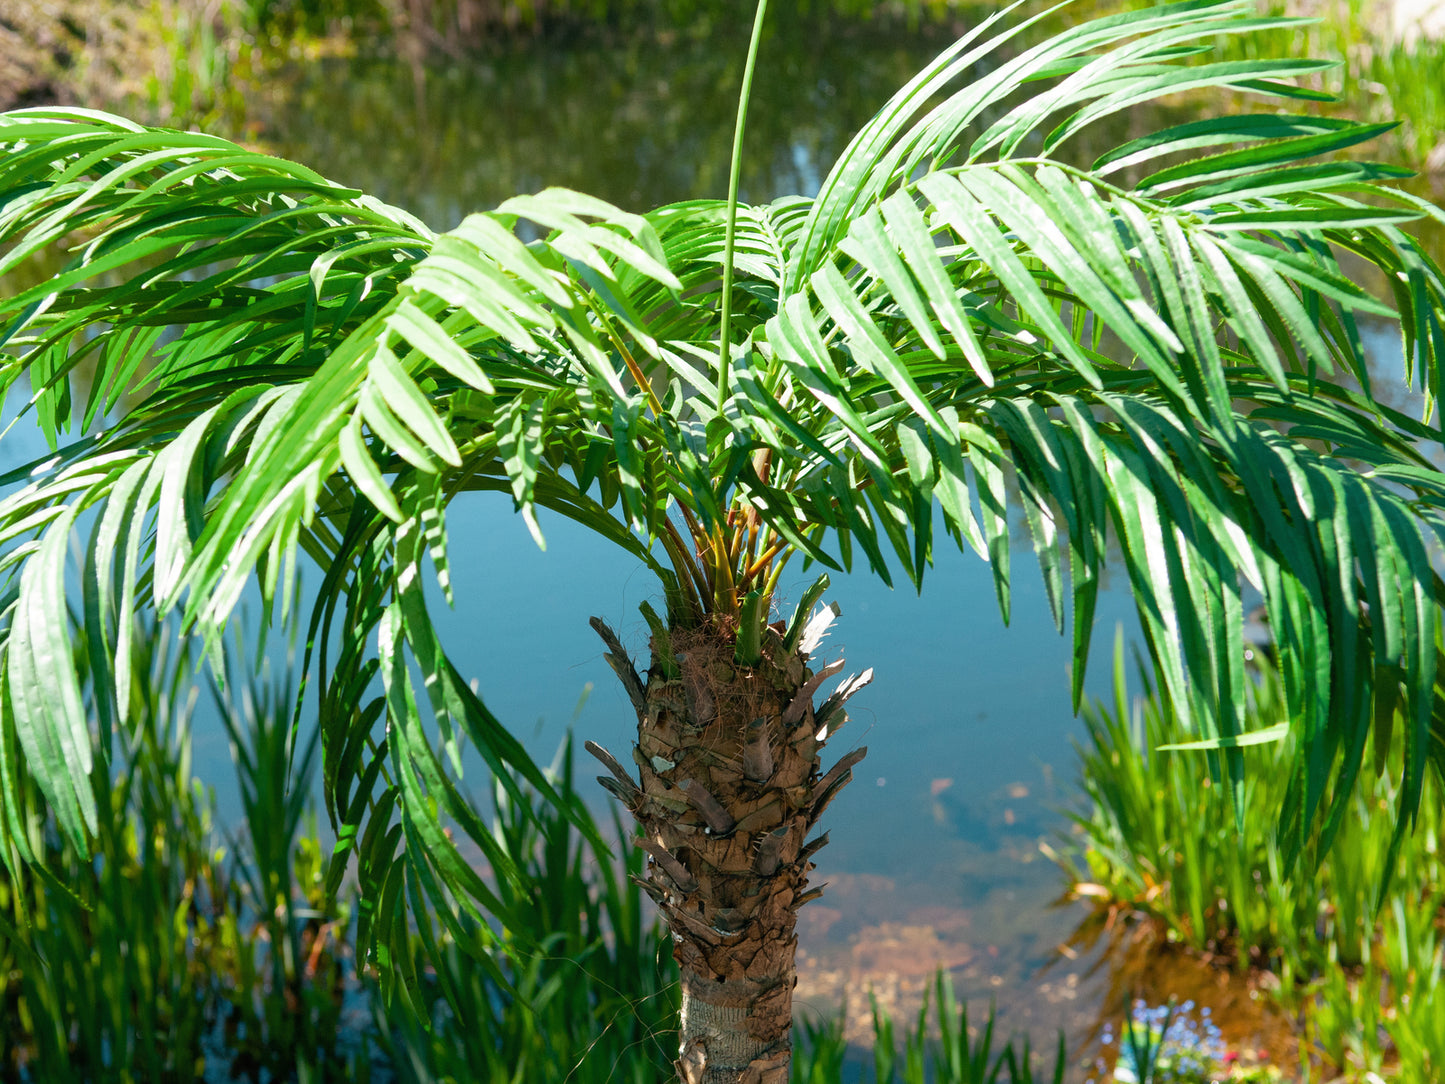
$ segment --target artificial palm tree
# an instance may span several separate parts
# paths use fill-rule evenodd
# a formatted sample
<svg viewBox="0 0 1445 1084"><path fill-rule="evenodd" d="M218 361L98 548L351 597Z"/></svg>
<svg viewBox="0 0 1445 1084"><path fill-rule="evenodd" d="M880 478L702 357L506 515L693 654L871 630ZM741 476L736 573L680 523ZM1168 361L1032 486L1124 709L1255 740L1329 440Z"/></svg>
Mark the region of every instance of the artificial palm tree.
<svg viewBox="0 0 1445 1084"><path fill-rule="evenodd" d="M354 855L367 900L360 936L406 1000L406 907L435 906L457 943L482 950L507 911L452 838L468 835L500 879L518 877L455 787L462 742L546 785L448 659L430 621L422 584L432 575L448 593L447 501L466 489L507 491L541 545L538 506L593 528L658 576L645 677L609 628L594 621L639 717L630 765L595 747L651 858L648 888L673 931L684 994L678 1073L687 1082L774 1084L787 1079L796 910L811 897L809 832L863 750L822 769L821 750L866 674L813 701L840 664L816 659L825 577L779 619L778 579L790 560L922 581L941 528L989 561L1008 617L1010 502L1021 503L1060 630L1071 606L1078 704L1102 562L1116 539L1163 689L1225 778L1240 783L1240 746L1294 732L1299 770L1280 828L1295 845L1332 836L1370 736L1405 745L1402 826L1417 803L1431 739L1442 585L1431 565L1445 499L1432 406L1445 380L1445 278L1400 224L1441 211L1385 184L1407 172L1337 156L1381 129L1299 112L1321 96L1294 82L1329 66L1306 60L1210 62L1216 39L1293 23L1250 17L1247 4L1194 0L1083 23L1026 50L1014 9L986 18L896 95L843 153L817 196L752 207L705 199L632 215L570 190L515 197L445 233L302 168L203 135L156 131L83 110L29 110L0 118L0 274L64 248L64 267L0 300L5 387L27 374L30 409L56 453L13 474L0 517L8 584L0 643L0 794L6 862L31 858L27 774L80 848L96 823L88 777L99 750L72 667L71 604L99 678L89 693L103 730L125 711L132 615L142 605L171 613L219 654L222 628L248 582L284 611L301 553L319 564L304 665L319 705L328 807L339 837L337 877ZM1084 168L1055 159L1089 123L1168 94L1223 86L1285 110L1202 119L1130 140ZM1247 692L1242 614L1257 596L1269 610L1290 716L1267 734L1240 732ZM1409 371L1425 394L1423 418L1400 415L1373 399L1356 319L1399 314ZM1394 309L1358 286L1344 259L1384 271ZM66 552L79 533L84 567L67 575Z"/></svg>

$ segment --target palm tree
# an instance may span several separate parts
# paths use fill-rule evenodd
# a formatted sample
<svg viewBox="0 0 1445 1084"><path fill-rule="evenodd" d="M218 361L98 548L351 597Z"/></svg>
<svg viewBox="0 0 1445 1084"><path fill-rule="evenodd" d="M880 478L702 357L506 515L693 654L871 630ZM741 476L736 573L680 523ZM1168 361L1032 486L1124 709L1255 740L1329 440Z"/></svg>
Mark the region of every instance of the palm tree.
<svg viewBox="0 0 1445 1084"><path fill-rule="evenodd" d="M1103 561L1116 539L1162 687L1223 778L1241 784L1240 746L1294 732L1299 764L1280 827L1296 851L1312 837L1327 848L1371 736L1405 746L1402 830L1418 802L1435 710L1441 583L1431 564L1445 498L1432 405L1445 381L1445 277L1400 225L1441 211L1387 184L1407 171L1337 156L1382 129L1290 111L1205 118L1137 137L1082 168L1056 155L1087 124L1170 93L1219 86L1288 106L1322 97L1294 82L1329 66L1306 60L1201 61L1219 38L1296 22L1251 17L1247 2L1194 0L1086 22L1025 50L1011 9L985 19L903 88L845 150L817 196L746 207L730 199L688 201L636 216L570 190L515 197L445 233L305 169L204 135L153 130L85 110L31 109L0 118L0 275L64 248L63 267L0 300L5 388L23 373L53 456L12 473L0 514L7 588L0 639L0 797L6 862L32 859L26 775L82 850L96 822L88 778L99 755L71 662L73 608L98 678L89 693L103 729L124 714L132 616L141 606L172 614L219 656L224 623L250 582L273 612L301 605L287 586L303 553L319 564L303 667L319 705L328 810L339 837L336 880L354 855L367 902L360 930L396 997L409 1000L406 908L435 906L457 944L481 952L508 912L454 838L468 836L498 878L519 878L456 788L463 742L545 789L545 782L452 664L434 632L422 586L431 575L449 595L447 501L462 490L506 491L540 543L539 506L593 528L656 574L664 606L642 608L652 632L645 677L609 627L593 619L639 718L630 766L594 747L650 854L648 889L673 931L684 991L678 1071L684 1082L786 1081L797 909L809 900L810 831L864 750L822 769L821 750L866 673L813 700L840 665L816 659L826 575L777 618L779 576L791 560L922 582L941 529L988 560L1008 618L1010 501L1021 503L1059 629L1071 609L1077 707ZM1287 690L1288 727L1242 733L1247 687L1242 614L1258 598L1267 609ZM1426 416L1404 417L1373 398L1356 317L1397 314ZM1364 290L1343 262L1383 272L1394 309ZM82 536L80 577L66 575L66 554Z"/></svg>

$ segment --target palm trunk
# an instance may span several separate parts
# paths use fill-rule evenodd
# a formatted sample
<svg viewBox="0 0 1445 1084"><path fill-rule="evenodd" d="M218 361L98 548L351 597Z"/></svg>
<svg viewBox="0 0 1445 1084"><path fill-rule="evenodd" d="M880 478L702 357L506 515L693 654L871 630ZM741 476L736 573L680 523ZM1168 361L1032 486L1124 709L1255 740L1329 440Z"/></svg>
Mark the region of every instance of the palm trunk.
<svg viewBox="0 0 1445 1084"><path fill-rule="evenodd" d="M845 684L815 711L812 695L843 663L811 671L807 655L832 617L829 613L791 653L775 629L767 629L756 665L738 664L735 634L716 620L654 640L648 678L642 682L610 629L593 619L639 715L634 759L640 775L636 784L611 755L587 743L612 774L600 780L626 803L641 827L639 842L651 857L645 887L669 924L681 973L682 1001L678 1074L683 1084L786 1084L790 1070L792 993L796 982L796 911L822 890L806 888L812 857L827 836L806 842L807 833L867 750L849 753L825 775L820 773L820 746L843 720L842 704L870 675Z"/></svg>

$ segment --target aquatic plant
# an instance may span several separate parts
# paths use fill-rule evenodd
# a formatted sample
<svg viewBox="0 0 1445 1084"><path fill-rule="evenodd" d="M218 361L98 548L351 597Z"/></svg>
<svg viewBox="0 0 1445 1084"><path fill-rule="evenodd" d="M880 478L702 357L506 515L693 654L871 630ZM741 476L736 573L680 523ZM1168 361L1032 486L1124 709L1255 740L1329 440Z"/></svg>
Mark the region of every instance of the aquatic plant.
<svg viewBox="0 0 1445 1084"><path fill-rule="evenodd" d="M1445 1060L1445 1034L1440 1025L1442 953L1436 926L1445 910L1445 868L1440 856L1441 812L1431 780L1416 829L1396 850L1393 827L1381 813L1395 800L1395 773L1366 761L1367 785L1354 796L1339 825L1335 846L1314 865L1291 871L1273 833L1234 833L1229 795L1211 784L1202 764L1170 748L1182 737L1177 720L1141 673L1141 696L1128 704L1122 644L1117 647L1115 705L1085 709L1090 742L1079 750L1088 809L1073 815L1077 834L1057 856L1073 881L1073 891L1098 907L1095 920L1111 915L1120 934L1141 918L1156 929L1159 943L1190 948L1245 972L1270 972L1274 980L1263 984L1274 1002L1299 1020L1302 1049L1327 1065L1407 1080L1428 1079ZM1289 750L1266 746L1255 751L1240 811L1248 825L1263 822L1295 782ZM1256 650L1249 728L1261 732L1281 716L1280 678L1263 650ZM1150 1011L1153 1028L1140 1031L1145 1037L1168 1030Z"/></svg>
<svg viewBox="0 0 1445 1084"><path fill-rule="evenodd" d="M643 862L634 850L617 863L575 790L570 742L551 773L561 805L540 803L524 788L519 801L497 784L491 830L527 881L518 909L534 922L495 953L498 983L452 942L458 918L418 909L412 935L417 962L440 960L440 969L412 971L429 1028L410 1012L384 1013L375 985L352 967L356 910L326 887L326 849L310 816L314 739L299 740L288 725L295 694L284 673L269 681L246 668L242 651L232 648L226 693L212 689L231 741L243 817L232 832L213 828L214 799L193 780L190 747L195 662L154 627L135 630L130 710L102 788L101 861L86 863L50 820L35 829L45 857L17 880L0 872L0 1081L289 1080L417 1079L654 1081L671 1060L661 1040L676 1009L676 979L663 933L636 882Z"/></svg>
<svg viewBox="0 0 1445 1084"><path fill-rule="evenodd" d="M1445 168L1445 61L1445 40L1409 33L1404 20L1413 9L1419 17L1428 13L1428 8L1399 4L1378 4L1363 0L1324 0L1307 5L1272 0L1261 7L1269 14L1304 13L1315 19L1294 31L1299 52L1337 57L1343 62L1337 69L1317 77L1319 86L1342 97L1358 120L1399 122L1400 130L1390 135L1407 161L1424 164L1434 156L1431 166L1437 172ZM1258 44L1241 39L1226 46L1229 56L1243 58L1258 55ZM1397 24L1393 16L1397 10L1402 17Z"/></svg>
<svg viewBox="0 0 1445 1084"><path fill-rule="evenodd" d="M498 883L514 913L526 923L503 930L501 943L479 950L467 914L454 906L440 912L419 905L408 941L409 958L396 964L416 983L411 998L416 1011L399 1011L375 997L372 1004L373 1045L399 1081L465 1080L483 1082L565 1080L577 1084L649 1084L665 1077L673 1055L667 1040L678 1007L677 977L665 932L638 884L644 860L634 847L617 852L599 842L597 826L576 790L571 740L567 740L548 774L562 805L546 802L519 783L516 794L499 781L493 788L492 833L504 855L522 875L517 884ZM492 966L479 969L473 956L483 950ZM612 827L620 844L624 832L616 817Z"/></svg>
<svg viewBox="0 0 1445 1084"><path fill-rule="evenodd" d="M1297 786L1284 794L1285 864L1315 831L1335 836L1372 735L1400 748L1399 831L1419 807L1431 741L1440 583L1429 558L1445 519L1445 477L1431 459L1439 431L1374 401L1355 315L1395 313L1341 270L1339 252L1378 268L1391 284L1406 353L1429 400L1445 389L1445 275L1400 227L1440 210L1386 185L1401 169L1334 158L1376 129L1278 112L1206 119L1130 139L1085 169L1049 157L1090 122L1175 92L1211 84L1292 102L1316 98L1293 81L1328 67L1305 59L1189 64L1219 37L1286 25L1232 1L1173 4L1086 22L1015 54L1003 11L981 21L895 96L844 152L816 196L741 207L736 186L765 6L759 5L743 81L729 196L628 214L574 191L515 197L445 233L304 169L204 135L157 131L84 111L36 110L0 117L0 272L71 238L80 246L55 278L0 300L9 381L29 377L32 415L58 451L7 479L24 486L0 504L11 609L0 634L7 699L0 703L5 808L33 778L70 844L85 858L98 828L87 720L70 667L64 556L76 531L86 534L79 606L92 650L101 731L116 726L131 617L138 606L171 614L215 651L242 590L257 583L268 615L300 606L284 573L305 555L319 565L301 671L318 696L328 814L339 839L332 888L354 858L364 896L357 933L389 996L417 1011L408 910L429 909L479 969L502 981L496 949L528 925L526 879L457 784L464 737L510 790L556 791L448 659L431 620L425 582L450 592L446 503L464 489L504 491L541 545L540 508L593 529L657 577L645 678L607 624L593 621L638 717L632 758L592 749L643 832L648 890L670 927L683 997L677 1073L690 1084L779 1083L790 1065L796 910L810 900L814 827L865 751L822 762L867 671L814 701L842 663L821 661L823 576L784 613L778 583L792 560L922 583L934 552L934 500L950 541L988 558L1005 618L1011 603L1009 500L1018 492L1059 628L1071 601L1078 703L1109 534L1117 536L1161 688L1232 793L1247 785L1243 747L1278 735L1245 731L1244 598L1260 593L1276 636ZM37 858L20 824L3 817L0 844L12 870Z"/></svg>
<svg viewBox="0 0 1445 1084"><path fill-rule="evenodd" d="M1394 824L1380 814L1398 798L1398 769L1367 760L1364 784L1341 811L1334 848L1296 870L1276 833L1234 829L1236 815L1251 826L1267 823L1295 786L1293 753L1287 746L1262 745L1246 752L1250 765L1246 785L1234 795L1210 778L1206 765L1177 747L1188 735L1141 665L1137 675L1139 695L1130 702L1122 640L1116 643L1113 705L1089 704L1082 713L1089 740L1078 747L1085 808L1071 814L1075 834L1056 856L1081 894L1160 922L1172 941L1235 963L1240 969L1265 968L1281 975L1284 995L1317 971L1327 949L1335 965L1354 968L1369 957L1381 887L1394 878L1405 892L1441 883L1445 873L1438 853L1442 814L1432 799L1422 803L1416 832L1397 848ZM1281 676L1260 649L1255 650L1246 717L1249 731L1264 733L1286 715Z"/></svg>
<svg viewBox="0 0 1445 1084"><path fill-rule="evenodd" d="M227 892L211 827L210 803L191 779L189 749L190 710L185 695L185 661L156 640L142 637L131 659L134 677L128 721L115 736L114 767L94 776L99 862L82 858L45 813L44 797L32 782L20 795L35 863L0 873L0 1079L190 1081L205 1060L205 1042L214 1024L220 973L209 964L221 941L218 926Z"/></svg>
<svg viewBox="0 0 1445 1084"><path fill-rule="evenodd" d="M1239 967L1289 968L1294 947L1315 931L1320 896L1308 866L1286 878L1286 858L1276 834L1256 829L1270 821L1290 790L1291 764L1273 745L1247 750L1249 773L1237 794L1218 784L1198 755L1164 749L1188 736L1141 665L1137 677L1139 695L1131 701L1122 633L1114 646L1114 704L1088 703L1081 713L1088 739L1077 747L1085 808L1071 814L1076 831L1058 856L1074 884L1074 891L1163 923L1171 940L1236 962ZM1283 689L1277 673L1266 667L1252 681L1246 709L1246 731L1261 733L1284 717ZM1383 881L1383 869L1369 868L1375 879L1363 878L1366 891ZM1382 841L1376 832L1374 841L1387 851L1390 839L1387 825ZM1239 833L1235 815L1257 830Z"/></svg>
<svg viewBox="0 0 1445 1084"><path fill-rule="evenodd" d="M950 975L940 968L924 995L916 1020L902 1030L900 1059L899 1037L892 1015L870 995L872 1084L1032 1084L1040 1079L1062 1084L1067 1067L1064 1038L1060 1035L1052 1069L1047 1077L1040 1075L1028 1036L1010 1036L1001 1047L995 1047L995 1015L992 1006L977 1033L970 1028L967 1008L956 1001ZM842 1017L803 1020L800 1029L800 1044L793 1063L792 1084L835 1084L842 1079L847 1048ZM860 1083L870 1079L866 1062L857 1068Z"/></svg>
<svg viewBox="0 0 1445 1084"><path fill-rule="evenodd" d="M233 1079L285 1079L302 1070L314 1080L346 1079L346 1053L335 999L348 973L344 933L328 942L313 935L324 925L344 931L348 920L332 898L292 892L294 872L316 874L323 845L297 818L286 821L249 799L279 777L294 805L308 801L311 774L303 759L292 766L286 745L268 749L266 736L277 730L272 703L246 713L223 698L222 710L236 715L232 732L248 754L237 762L247 834L270 852L243 845L222 846L223 833L214 827L214 798L192 777L193 659L158 627L141 625L132 634L126 717L113 736L115 748L93 750L105 770L94 777L100 820L95 859L84 859L58 828L38 792L25 795L34 862L0 876L0 1080L192 1081L222 1062ZM280 892L255 894L243 888L264 862L287 867ZM88 670L83 630L77 630L77 665Z"/></svg>

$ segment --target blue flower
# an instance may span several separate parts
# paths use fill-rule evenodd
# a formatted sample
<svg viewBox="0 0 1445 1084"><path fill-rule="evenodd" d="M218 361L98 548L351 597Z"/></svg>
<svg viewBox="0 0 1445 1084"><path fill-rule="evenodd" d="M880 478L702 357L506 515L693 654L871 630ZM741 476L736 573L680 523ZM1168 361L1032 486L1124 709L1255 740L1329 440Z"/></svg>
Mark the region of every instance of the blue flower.
<svg viewBox="0 0 1445 1084"><path fill-rule="evenodd" d="M1151 1007L1141 999L1135 1002L1120 1038L1120 1051L1113 1078L1120 1084L1208 1084L1224 1072L1221 1064L1226 1054L1221 1031L1213 1022L1208 1007L1197 1011L1193 1000ZM1112 1028L1106 1027L1102 1036L1106 1046L1113 1040Z"/></svg>

